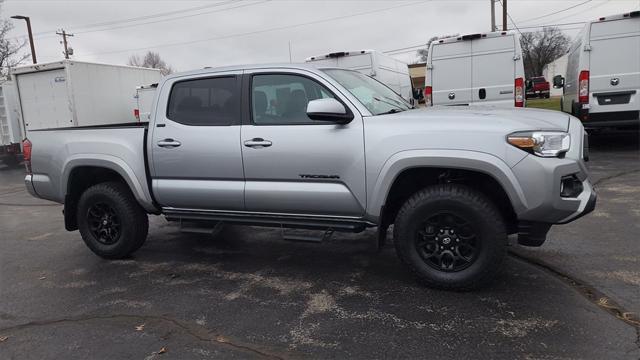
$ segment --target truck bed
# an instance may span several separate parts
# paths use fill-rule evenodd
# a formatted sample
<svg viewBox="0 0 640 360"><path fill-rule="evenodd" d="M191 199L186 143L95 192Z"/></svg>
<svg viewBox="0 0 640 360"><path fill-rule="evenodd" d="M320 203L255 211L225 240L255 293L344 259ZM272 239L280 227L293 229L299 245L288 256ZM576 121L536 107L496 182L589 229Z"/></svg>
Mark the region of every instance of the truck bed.
<svg viewBox="0 0 640 360"><path fill-rule="evenodd" d="M67 192L65 185L73 175L73 170L82 167L103 167L114 171L127 181L137 200L149 211L154 210L149 183L146 143L148 123L133 122L129 123L63 128L44 129L29 131L28 138L32 144L31 166L34 172L30 179L33 190L38 196L55 202L64 203Z"/></svg>

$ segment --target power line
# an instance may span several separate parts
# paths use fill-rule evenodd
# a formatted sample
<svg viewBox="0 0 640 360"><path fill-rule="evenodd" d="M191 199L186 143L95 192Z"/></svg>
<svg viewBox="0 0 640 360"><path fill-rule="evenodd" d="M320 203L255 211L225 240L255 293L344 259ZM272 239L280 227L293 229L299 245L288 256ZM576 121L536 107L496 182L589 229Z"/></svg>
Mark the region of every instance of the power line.
<svg viewBox="0 0 640 360"><path fill-rule="evenodd" d="M138 21L143 20L161 17L199 10L226 5L238 1L236 0L229 0L222 2L195 7L188 8L152 14L136 17L124 19L107 21L98 23L87 24L74 26L69 26L73 29L84 29L105 26ZM57 31L57 30L42 31L34 34L38 38L54 36L56 35L51 33ZM16 38L21 38L26 36L17 36ZM198 14L206 14L206 12ZM171 18L164 20L171 20Z"/></svg>
<svg viewBox="0 0 640 360"><path fill-rule="evenodd" d="M131 48L119 50L99 52L86 54L84 55L97 55L130 52L158 48L192 44L196 43L203 42L227 39L238 37L253 35L261 33L281 30L316 24L360 16L387 11L394 9L415 5L420 3L424 3L424 1L418 1L394 6L352 14L317 20L298 24L288 25L253 31L213 37L202 39L178 42L160 44L136 48Z"/></svg>
<svg viewBox="0 0 640 360"><path fill-rule="evenodd" d="M540 16L521 21L520 22L521 24L524 23L539 19L544 18L575 8L593 1L594 0L588 0L578 4L556 11Z"/></svg>
<svg viewBox="0 0 640 360"><path fill-rule="evenodd" d="M570 17L575 16L594 9L601 6L606 4L612 0L606 0L606 1L599 3L593 6L582 10L582 11L572 14L556 19L553 21L558 21L563 20Z"/></svg>
<svg viewBox="0 0 640 360"><path fill-rule="evenodd" d="M184 15L167 19L163 19L152 21L145 22L134 24L130 24L100 29L80 31L76 31L76 33L83 34L97 32L126 28L139 26L157 23L177 20L191 17L214 13L223 12L229 10L251 6L252 6L268 2L273 0L264 0L256 2L247 4L242 4L235 6L204 12L194 14Z"/></svg>
<svg viewBox="0 0 640 360"><path fill-rule="evenodd" d="M395 49L391 50L383 51L383 53L391 53L400 51L405 50L413 49L414 50L418 50L418 49L426 46L426 42L425 44L423 44L411 46L400 48Z"/></svg>

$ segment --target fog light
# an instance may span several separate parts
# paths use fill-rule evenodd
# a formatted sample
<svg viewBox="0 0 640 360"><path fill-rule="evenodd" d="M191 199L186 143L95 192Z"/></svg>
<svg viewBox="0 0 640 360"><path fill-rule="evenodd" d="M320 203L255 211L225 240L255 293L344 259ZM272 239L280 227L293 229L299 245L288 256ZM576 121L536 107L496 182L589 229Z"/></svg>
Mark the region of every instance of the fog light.
<svg viewBox="0 0 640 360"><path fill-rule="evenodd" d="M583 186L581 181L574 175L571 175L562 177L561 181L561 185L560 192L561 197L577 197L583 190Z"/></svg>

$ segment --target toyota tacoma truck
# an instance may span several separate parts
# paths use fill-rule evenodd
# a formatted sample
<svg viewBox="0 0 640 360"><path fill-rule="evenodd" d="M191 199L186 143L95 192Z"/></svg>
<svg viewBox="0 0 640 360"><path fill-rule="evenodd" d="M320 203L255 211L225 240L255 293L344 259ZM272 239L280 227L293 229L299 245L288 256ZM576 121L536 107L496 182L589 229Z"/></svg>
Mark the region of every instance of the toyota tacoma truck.
<svg viewBox="0 0 640 360"><path fill-rule="evenodd" d="M27 169L26 186L31 195L64 204L64 225L68 231L78 230L87 246L98 256L112 260L129 256L144 244L148 229L148 214L155 214L186 227L215 228L220 222L333 231L359 232L374 226L378 231L377 244L384 244L388 228L393 224L393 243L401 261L428 286L451 289L470 289L487 283L501 267L510 234L516 234L520 245L541 246L551 225L570 222L594 210L596 195L588 178L586 134L579 120L565 113L531 109L453 108L414 109L397 94L373 78L351 70L287 64L282 65L212 68L171 75L159 82L148 123L31 130L23 144Z"/></svg>

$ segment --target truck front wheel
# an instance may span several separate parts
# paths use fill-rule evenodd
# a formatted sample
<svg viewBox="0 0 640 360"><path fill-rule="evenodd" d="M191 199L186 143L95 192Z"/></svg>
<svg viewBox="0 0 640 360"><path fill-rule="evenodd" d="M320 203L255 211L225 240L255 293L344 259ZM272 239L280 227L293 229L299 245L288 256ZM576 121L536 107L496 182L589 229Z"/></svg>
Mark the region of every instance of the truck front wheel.
<svg viewBox="0 0 640 360"><path fill-rule="evenodd" d="M446 184L428 187L414 194L401 208L397 216L394 227L394 242L398 256L425 284L432 287L456 290L468 290L482 286L492 279L500 268L506 252L507 238L506 229L502 216L493 203L481 193L466 186L454 184Z"/></svg>
<svg viewBox="0 0 640 360"><path fill-rule="evenodd" d="M105 182L93 186L87 189L81 196L78 203L77 212L78 227L83 240L90 249L98 256L109 259L120 259L128 256L142 246L147 237L148 227L148 218L145 212L139 205L126 185L118 182Z"/></svg>

